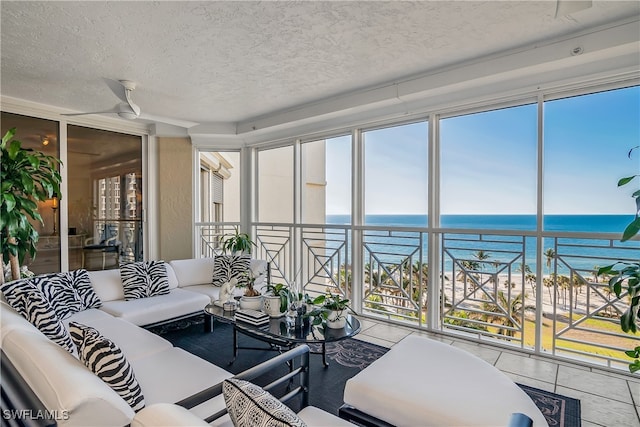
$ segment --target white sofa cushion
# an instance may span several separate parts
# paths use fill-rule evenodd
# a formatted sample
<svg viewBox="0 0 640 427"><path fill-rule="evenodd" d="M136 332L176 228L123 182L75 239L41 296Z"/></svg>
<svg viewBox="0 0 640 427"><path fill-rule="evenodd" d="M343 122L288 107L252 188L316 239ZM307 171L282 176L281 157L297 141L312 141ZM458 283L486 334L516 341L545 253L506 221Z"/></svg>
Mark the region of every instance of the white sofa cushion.
<svg viewBox="0 0 640 427"><path fill-rule="evenodd" d="M171 290L168 295L162 295L126 301L122 300L103 301L101 309L110 314L128 321L136 325L147 325L194 313L203 310L206 305L210 303L210 299L206 296L198 293L177 288Z"/></svg>
<svg viewBox="0 0 640 427"><path fill-rule="evenodd" d="M32 331L37 330L30 322L21 315L6 302L4 301L0 301L0 348L5 336L11 331L15 329L19 329L27 331Z"/></svg>
<svg viewBox="0 0 640 427"><path fill-rule="evenodd" d="M71 317L63 321L67 326L70 321L74 321L80 323L90 326L98 330L104 336L115 342L122 350L128 360L131 361L143 358L151 354L172 348L171 343L163 338L131 323L113 316L101 310L95 309L90 309L75 314Z"/></svg>
<svg viewBox="0 0 640 427"><path fill-rule="evenodd" d="M122 284L120 277L120 273L118 269L113 269L109 270L88 271L91 284L103 304L108 301L120 300L124 300L124 294Z"/></svg>
<svg viewBox="0 0 640 427"><path fill-rule="evenodd" d="M141 386L148 406L155 403L175 403L196 393L206 389L232 376L229 372L179 348L174 347L131 362L132 367ZM216 351L213 347L210 351Z"/></svg>
<svg viewBox="0 0 640 427"><path fill-rule="evenodd" d="M173 260L168 263L173 269L177 278L180 288L196 285L211 284L214 265L214 258L201 258L199 259L193 259Z"/></svg>
<svg viewBox="0 0 640 427"><path fill-rule="evenodd" d="M137 412L145 407L144 398L141 388L129 363L121 350L114 342L103 336L94 328L75 322L70 322L69 328L72 339L77 348L79 359L88 369L99 377L115 391Z"/></svg>
<svg viewBox="0 0 640 427"><path fill-rule="evenodd" d="M307 406L298 412L298 416L306 423L308 427L325 427L329 426L334 427L353 427L353 424L323 410L313 406Z"/></svg>
<svg viewBox="0 0 640 427"><path fill-rule="evenodd" d="M200 293L206 295L210 298L211 302L218 300L221 288L220 287L209 285L196 285L186 288L187 291ZM237 287L234 290L234 296L240 296L244 295L245 289Z"/></svg>
<svg viewBox="0 0 640 427"><path fill-rule="evenodd" d="M177 427L182 426L186 427L209 426L204 420L189 412L189 410L177 405L166 403L159 403L147 406L136 414L130 427Z"/></svg>
<svg viewBox="0 0 640 427"><path fill-rule="evenodd" d="M396 426L411 426L416 425L431 426L454 425L492 426L507 426L512 412L524 413L532 419L534 427L547 426L545 418L530 398L506 375L485 361L461 349L427 338L410 335L390 349L387 353L346 382L344 394L344 403Z"/></svg>
<svg viewBox="0 0 640 427"><path fill-rule="evenodd" d="M20 328L13 328L3 336L2 348L8 358L48 410L67 415L57 420L58 426L120 426L128 424L134 416L134 412L121 397L68 352L48 339L34 328L30 331Z"/></svg>

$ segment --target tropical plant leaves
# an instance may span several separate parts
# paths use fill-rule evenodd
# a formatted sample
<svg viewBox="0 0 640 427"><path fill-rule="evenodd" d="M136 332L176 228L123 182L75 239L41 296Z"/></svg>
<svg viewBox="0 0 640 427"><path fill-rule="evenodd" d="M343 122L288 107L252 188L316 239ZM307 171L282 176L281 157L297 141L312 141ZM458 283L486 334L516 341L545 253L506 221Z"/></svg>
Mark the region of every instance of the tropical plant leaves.
<svg viewBox="0 0 640 427"><path fill-rule="evenodd" d="M37 250L38 233L29 219L42 223L42 218L38 211L37 202L47 200L55 194L60 194L61 176L57 169L61 163L59 159L31 149L22 148L20 141L13 139L16 133L16 128L11 128L2 138L2 142L0 146L0 180L2 191L0 198L0 234L2 245L2 257L5 262L9 261L10 257L17 257L21 264L27 255L35 257Z"/></svg>

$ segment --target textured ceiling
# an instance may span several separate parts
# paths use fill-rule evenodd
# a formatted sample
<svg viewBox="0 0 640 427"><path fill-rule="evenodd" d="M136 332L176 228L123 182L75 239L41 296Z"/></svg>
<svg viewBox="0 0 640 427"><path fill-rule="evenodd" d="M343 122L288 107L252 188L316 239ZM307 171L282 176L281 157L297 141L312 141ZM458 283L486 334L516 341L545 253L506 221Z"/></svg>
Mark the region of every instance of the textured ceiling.
<svg viewBox="0 0 640 427"><path fill-rule="evenodd" d="M301 2L13 2L2 0L1 5L1 91L3 95L80 111L108 110L118 102L102 78L129 79L139 83L133 98L145 113L202 123L213 122L239 122L349 92L527 45L640 14L640 2L594 1L590 8L555 19L556 1L515 1L331 2L319 1Z"/></svg>

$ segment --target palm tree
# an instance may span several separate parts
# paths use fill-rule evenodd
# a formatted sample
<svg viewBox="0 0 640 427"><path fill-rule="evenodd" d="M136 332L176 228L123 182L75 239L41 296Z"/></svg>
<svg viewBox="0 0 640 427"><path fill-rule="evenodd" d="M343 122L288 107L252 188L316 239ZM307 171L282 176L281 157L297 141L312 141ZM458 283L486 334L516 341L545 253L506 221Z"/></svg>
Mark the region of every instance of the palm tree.
<svg viewBox="0 0 640 427"><path fill-rule="evenodd" d="M556 254L554 250L552 248L548 248L544 253L545 259L546 257L546 262L547 270L550 275L551 272L551 268L553 260L556 258Z"/></svg>
<svg viewBox="0 0 640 427"><path fill-rule="evenodd" d="M543 280L543 285L548 288L550 297L550 304L554 304L553 297L551 291L551 289L554 285L554 278L555 274L551 273L548 277L544 277Z"/></svg>
<svg viewBox="0 0 640 427"><path fill-rule="evenodd" d="M512 299L508 300L503 291L498 291L497 296L497 303L485 302L482 305L482 310L488 313L482 315L482 320L492 323L497 323L507 328L499 328L498 333L505 336L513 337L516 333L511 329L519 324L522 324L522 310L524 306L524 294L520 293Z"/></svg>
<svg viewBox="0 0 640 427"><path fill-rule="evenodd" d="M484 270L484 265L485 265L484 261L490 259L491 257L490 253L486 252L483 250L479 250L474 253L474 257L480 262L478 264L481 270Z"/></svg>
<svg viewBox="0 0 640 427"><path fill-rule="evenodd" d="M582 286L587 285L587 281L579 274L575 272L574 271L572 275L572 279L574 294L574 308L578 309L577 308L578 304L578 292L582 293Z"/></svg>

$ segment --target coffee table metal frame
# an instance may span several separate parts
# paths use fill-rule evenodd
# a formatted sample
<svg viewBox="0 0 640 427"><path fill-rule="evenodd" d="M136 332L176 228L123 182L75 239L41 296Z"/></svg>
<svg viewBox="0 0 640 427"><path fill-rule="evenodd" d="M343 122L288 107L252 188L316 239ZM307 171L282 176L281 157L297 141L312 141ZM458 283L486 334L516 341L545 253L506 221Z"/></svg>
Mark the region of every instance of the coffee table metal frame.
<svg viewBox="0 0 640 427"><path fill-rule="evenodd" d="M326 351L326 343L338 341L355 336L361 329L360 323L356 317L349 315L348 322L344 328L332 329L322 325L315 325L309 324L299 329L289 328L286 321L285 317L271 318L268 325L260 327L242 322L236 322L234 317L235 312L225 311L220 307L210 303L204 308L205 318L205 332L209 333L214 331L214 320L233 325L234 330L233 337L233 358L229 365L234 362L238 354L238 349L265 350L273 350L281 352L302 344L320 344L322 351L313 354L321 354L323 365L327 368ZM238 342L238 333L269 344L269 348L259 347L239 347Z"/></svg>

